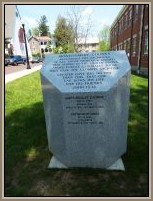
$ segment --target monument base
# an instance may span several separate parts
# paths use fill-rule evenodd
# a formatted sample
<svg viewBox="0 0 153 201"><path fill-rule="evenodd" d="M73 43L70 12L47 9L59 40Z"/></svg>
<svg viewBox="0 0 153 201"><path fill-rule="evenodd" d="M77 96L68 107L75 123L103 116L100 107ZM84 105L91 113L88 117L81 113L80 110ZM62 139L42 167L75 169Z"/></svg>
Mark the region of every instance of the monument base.
<svg viewBox="0 0 153 201"><path fill-rule="evenodd" d="M51 159L50 163L49 164L48 168L57 168L66 169L69 167L66 166L57 159L55 159L57 158L53 156ZM105 169L109 170L118 170L125 171L125 168L123 162L121 158L119 158L116 162L111 165L111 166Z"/></svg>

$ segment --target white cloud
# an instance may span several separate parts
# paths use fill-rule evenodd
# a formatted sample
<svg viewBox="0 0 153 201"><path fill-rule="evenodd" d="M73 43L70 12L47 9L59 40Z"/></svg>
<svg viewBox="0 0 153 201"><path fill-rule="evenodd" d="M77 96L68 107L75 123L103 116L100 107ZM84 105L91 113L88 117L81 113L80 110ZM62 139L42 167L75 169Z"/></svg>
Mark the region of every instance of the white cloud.
<svg viewBox="0 0 153 201"><path fill-rule="evenodd" d="M94 10L90 7L89 6L87 7L82 11L82 15L85 16L93 14Z"/></svg>

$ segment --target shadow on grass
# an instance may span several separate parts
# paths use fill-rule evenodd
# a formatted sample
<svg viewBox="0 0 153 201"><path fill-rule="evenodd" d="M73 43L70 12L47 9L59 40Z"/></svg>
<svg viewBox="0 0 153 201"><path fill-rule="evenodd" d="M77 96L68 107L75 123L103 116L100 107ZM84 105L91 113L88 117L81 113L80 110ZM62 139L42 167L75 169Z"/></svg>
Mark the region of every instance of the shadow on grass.
<svg viewBox="0 0 153 201"><path fill-rule="evenodd" d="M5 118L5 196L83 196L96 197L113 196L111 197L120 196L148 196L148 104L147 100L148 94L148 88L140 84L135 88L131 89L129 124L128 147L127 154L125 154L123 158L126 170L125 172L86 168L84 169L78 168L74 169L62 170L53 169L49 170L47 167L51 157L48 150L47 136L46 131L44 114L42 102L37 103L27 108L23 108L14 112Z"/></svg>
<svg viewBox="0 0 153 201"><path fill-rule="evenodd" d="M129 116L128 137L128 148L127 153L125 157L125 160L127 168L137 175L141 174L142 172L144 173L148 173L148 169L149 145L148 140L149 142L149 136L148 123L149 125L148 119L149 121L148 114L148 87L140 83L136 85L136 88L131 88L130 95L130 101Z"/></svg>
<svg viewBox="0 0 153 201"><path fill-rule="evenodd" d="M42 103L36 103L30 107L17 110L10 115L5 118L5 175L5 179L6 191L12 191L9 194L13 195L25 193L26 191L22 192L22 188L29 188L33 179L34 179L36 173L38 173L47 168L48 162L50 157L48 152L47 137L46 132L44 115ZM21 185L21 188L16 188L19 185ZM14 187L16 190L14 192ZM13 188L9 188L12 186Z"/></svg>
<svg viewBox="0 0 153 201"><path fill-rule="evenodd" d="M139 77L143 78L147 78L150 77L146 74L141 74L143 73L138 74L136 71L132 70L131 74L136 76Z"/></svg>

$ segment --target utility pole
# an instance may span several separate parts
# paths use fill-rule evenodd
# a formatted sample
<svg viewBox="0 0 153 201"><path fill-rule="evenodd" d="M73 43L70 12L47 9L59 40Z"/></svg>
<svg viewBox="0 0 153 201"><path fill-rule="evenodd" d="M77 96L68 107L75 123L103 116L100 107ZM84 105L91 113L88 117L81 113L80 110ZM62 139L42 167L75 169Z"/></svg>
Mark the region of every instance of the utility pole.
<svg viewBox="0 0 153 201"><path fill-rule="evenodd" d="M39 31L39 46L41 58L42 58L42 57L41 44L40 38L41 34L40 36L40 29Z"/></svg>
<svg viewBox="0 0 153 201"><path fill-rule="evenodd" d="M24 36L25 46L26 53L27 65L27 69L31 69L29 62L28 52L27 48L27 44L25 32L25 26L26 25L22 24Z"/></svg>

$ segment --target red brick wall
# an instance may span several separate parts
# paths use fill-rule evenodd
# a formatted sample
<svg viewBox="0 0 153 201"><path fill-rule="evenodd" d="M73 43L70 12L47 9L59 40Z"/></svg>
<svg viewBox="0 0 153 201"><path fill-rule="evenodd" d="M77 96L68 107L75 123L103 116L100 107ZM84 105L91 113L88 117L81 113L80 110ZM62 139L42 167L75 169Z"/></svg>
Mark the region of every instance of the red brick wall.
<svg viewBox="0 0 153 201"><path fill-rule="evenodd" d="M131 54L131 65L138 65L138 58L140 35L139 36L141 22L142 6L143 5L139 5L138 16L137 20L135 20L134 13L133 14L133 31L132 28L132 24L123 31L115 36L114 38L112 35L112 31L115 26L119 24L118 23L127 12L127 10L129 14L129 12L131 5L128 5L123 13L119 16L118 17L118 22L111 27L110 39L111 43L111 48L112 48L117 45L117 40L119 45L119 43L123 43L126 40L130 38L131 41L131 30L132 32L132 37L133 39L133 35L137 34L136 47L136 54L135 56ZM148 55L144 54L144 48L145 30L145 26L148 25L148 8L145 4L144 24L143 35L142 45L141 54L141 66L144 67L148 67Z"/></svg>
<svg viewBox="0 0 153 201"><path fill-rule="evenodd" d="M142 46L142 52L141 56L142 54L141 61L141 66L142 66L146 68L148 67L149 63L148 58L149 60L148 55L149 54L144 54L144 50L145 36L145 30L149 30L144 28L147 26L148 26L148 14L149 12L148 11L149 7L147 6L145 6L144 19L143 35Z"/></svg>

